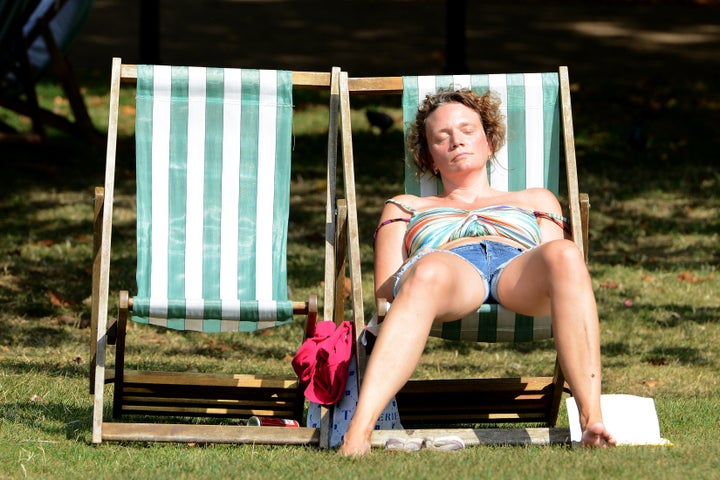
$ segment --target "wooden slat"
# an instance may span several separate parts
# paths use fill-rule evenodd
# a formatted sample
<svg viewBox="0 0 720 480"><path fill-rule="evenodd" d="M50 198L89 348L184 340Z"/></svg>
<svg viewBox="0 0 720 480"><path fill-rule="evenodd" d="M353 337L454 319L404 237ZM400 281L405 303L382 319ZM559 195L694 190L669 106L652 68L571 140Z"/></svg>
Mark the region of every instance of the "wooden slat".
<svg viewBox="0 0 720 480"><path fill-rule="evenodd" d="M294 416L293 410L289 409L283 409L239 408L235 409L176 406L153 406L145 404L141 405L124 404L122 410L123 414L140 414L155 415L178 416L193 416L216 417L241 418L247 418L253 416L262 416L282 418L290 418Z"/></svg>
<svg viewBox="0 0 720 480"><path fill-rule="evenodd" d="M124 401L133 404L167 404L180 405L184 404L203 405L230 408L234 406L242 406L249 405L269 407L292 407L296 403L292 401L277 400L273 399L267 401L259 400L236 399L226 398L199 398L156 396L144 396L128 395L126 390L126 395L124 395Z"/></svg>
<svg viewBox="0 0 720 480"><path fill-rule="evenodd" d="M120 58L114 58L112 64L107 145L103 210L100 246L99 250L100 260L99 272L97 278L97 301L92 304L97 310L92 316L97 319L96 337L90 340L96 343L96 360L94 364L95 377L93 412L92 443L101 443L102 420L104 405L104 392L106 357L106 339L109 285L110 257L111 253L110 248L112 233L112 226L114 195L115 163L118 127L119 99L121 76L121 62Z"/></svg>
<svg viewBox="0 0 720 480"><path fill-rule="evenodd" d="M403 82L402 77L398 76L394 77L348 77L348 84L349 92L354 93L381 93L385 94L402 93L403 89Z"/></svg>
<svg viewBox="0 0 720 480"><path fill-rule="evenodd" d="M423 396L407 397L409 396L398 395L398 401L400 408L403 412L418 411L426 411L433 416L442 415L449 413L465 411L481 412L500 411L506 412L519 411L525 411L545 407L549 404L551 396L538 396L530 398L507 397L488 399L480 399L450 398L445 397L446 401L442 402L442 396L437 396L430 398L423 402ZM438 407L445 410L437 411Z"/></svg>
<svg viewBox="0 0 720 480"><path fill-rule="evenodd" d="M534 392L541 391L552 387L553 377L524 377L518 378L476 379L425 380L411 380L403 387L402 392L444 392L448 393L457 392L480 392L484 391L499 392L515 391L522 392Z"/></svg>
<svg viewBox="0 0 720 480"><path fill-rule="evenodd" d="M251 374L217 374L151 371L125 371L122 388L115 392L120 398L118 415L131 414L244 418L254 415L293 418L302 410L304 400L299 393L298 378L287 376L263 377Z"/></svg>
<svg viewBox="0 0 720 480"><path fill-rule="evenodd" d="M321 87L327 87L330 85L331 73L329 72L292 71L292 81L294 86ZM131 64L122 64L121 75L124 80L132 80L137 79L137 65Z"/></svg>
<svg viewBox="0 0 720 480"><path fill-rule="evenodd" d="M371 446L375 448L382 448L389 438L398 438L402 439L415 438L425 439L430 438L436 438L450 435L459 436L466 446L491 445L547 445L556 444L565 445L570 444L570 433L568 428L499 428L485 429L455 428L453 429L408 429L399 431L395 430L379 430L373 431L371 439Z"/></svg>
<svg viewBox="0 0 720 480"><path fill-rule="evenodd" d="M546 425L545 421L546 415L541 413L489 414L467 415L447 415L434 417L426 413L421 414L409 415L401 411L400 414L403 425L407 427L420 427L426 425L446 425L451 426L479 424L511 424L515 423L538 424Z"/></svg>
<svg viewBox="0 0 720 480"><path fill-rule="evenodd" d="M355 188L354 163L351 125L350 121L351 113L348 92L348 77L347 72L341 72L339 81L340 101L340 116L341 140L343 167L343 179L345 198L347 205L347 221L348 265L351 287L350 294L355 338L357 342L365 325L362 285L362 281L360 269L361 261L359 245L359 228L357 214L357 202ZM357 380L361 381L361 377Z"/></svg>
<svg viewBox="0 0 720 480"><path fill-rule="evenodd" d="M298 378L287 376L265 377L249 374L221 374L153 371L125 371L124 378L124 383L145 384L153 384L180 385L184 386L191 385L228 387L271 388L291 389L298 387Z"/></svg>
<svg viewBox="0 0 720 480"><path fill-rule="evenodd" d="M553 377L526 377L522 378L426 380L413 380L407 383L396 396L403 425L410 426L430 424L514 423L522 422L548 424L547 420L553 398Z"/></svg>
<svg viewBox="0 0 720 480"><path fill-rule="evenodd" d="M585 248L583 243L579 193L578 178L575 150L574 134L570 93L570 85L568 71L567 67L561 66L559 70L562 129L565 155L565 163L567 179L568 199L568 204L573 240L585 256Z"/></svg>
<svg viewBox="0 0 720 480"><path fill-rule="evenodd" d="M297 428L273 427L257 427L217 425L168 424L146 423L102 423L102 441L134 441L190 443L194 442L209 443L226 443L249 444L255 443L272 444L317 445L319 441L319 429L303 427Z"/></svg>
<svg viewBox="0 0 720 480"><path fill-rule="evenodd" d="M340 72L339 68L333 67L331 79L328 125L328 139L326 185L325 247L324 266L324 290L323 321L333 321L338 317L333 314L333 306L336 302L337 289L342 286L342 283L336 283L335 276L337 269L336 261L338 248L343 246L337 243L337 221L336 212L337 190L337 168L339 99L338 84ZM310 330L309 336L313 335Z"/></svg>

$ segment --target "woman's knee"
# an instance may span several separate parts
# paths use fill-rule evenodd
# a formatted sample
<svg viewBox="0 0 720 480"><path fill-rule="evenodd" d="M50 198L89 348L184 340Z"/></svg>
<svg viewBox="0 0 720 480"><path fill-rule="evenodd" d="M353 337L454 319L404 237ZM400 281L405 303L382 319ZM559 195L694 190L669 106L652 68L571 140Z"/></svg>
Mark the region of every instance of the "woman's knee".
<svg viewBox="0 0 720 480"><path fill-rule="evenodd" d="M437 292L444 287L448 286L454 277L449 266L432 255L427 255L419 260L405 275L400 290L407 290L416 294L425 295L425 292Z"/></svg>
<svg viewBox="0 0 720 480"><path fill-rule="evenodd" d="M546 244L545 254L550 278L561 279L566 278L570 281L577 281L578 277L588 277L587 267L582 253L574 242L567 240L557 240Z"/></svg>
<svg viewBox="0 0 720 480"><path fill-rule="evenodd" d="M550 266L554 266L558 265L563 266L570 266L575 267L580 266L585 270L585 262L582 253L575 243L570 240L562 239L550 242L546 244L546 253Z"/></svg>

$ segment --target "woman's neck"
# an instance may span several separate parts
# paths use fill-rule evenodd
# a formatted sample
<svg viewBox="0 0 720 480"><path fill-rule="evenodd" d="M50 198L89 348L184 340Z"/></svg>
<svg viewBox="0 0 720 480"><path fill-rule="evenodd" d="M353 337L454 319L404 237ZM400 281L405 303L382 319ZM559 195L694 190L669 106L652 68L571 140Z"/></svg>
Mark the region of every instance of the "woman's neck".
<svg viewBox="0 0 720 480"><path fill-rule="evenodd" d="M489 183L486 172L475 175L466 175L459 181L443 178L443 196L451 201L464 204L474 204L480 198L496 195L498 191L492 188Z"/></svg>

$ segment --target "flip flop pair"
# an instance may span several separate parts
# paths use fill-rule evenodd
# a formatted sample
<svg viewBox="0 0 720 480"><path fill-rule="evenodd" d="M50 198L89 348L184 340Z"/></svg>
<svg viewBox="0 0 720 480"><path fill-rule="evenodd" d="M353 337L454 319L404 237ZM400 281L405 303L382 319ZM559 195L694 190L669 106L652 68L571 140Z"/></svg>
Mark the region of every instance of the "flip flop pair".
<svg viewBox="0 0 720 480"><path fill-rule="evenodd" d="M423 439L419 438L391 438L386 441L384 449L392 451L414 452L419 451L423 447L429 450L442 451L457 451L465 448L465 444L461 438L457 436L446 436L442 437L428 438Z"/></svg>

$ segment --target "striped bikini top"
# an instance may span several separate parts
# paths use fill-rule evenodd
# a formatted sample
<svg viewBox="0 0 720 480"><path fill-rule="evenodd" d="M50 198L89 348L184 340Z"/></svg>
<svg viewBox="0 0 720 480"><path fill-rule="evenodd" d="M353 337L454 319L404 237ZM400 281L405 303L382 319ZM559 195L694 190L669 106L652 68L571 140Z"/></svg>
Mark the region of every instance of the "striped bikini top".
<svg viewBox="0 0 720 480"><path fill-rule="evenodd" d="M400 219L408 222L408 228L405 237L405 247L409 257L425 247L437 248L450 241L465 237L498 236L513 240L527 249L539 244L541 240L538 218L543 218L553 221L566 230L568 222L564 217L551 213L536 211L514 206L504 205L483 207L471 211L449 207L438 207L423 211L418 211L406 204L390 199L385 202L397 205L411 213L411 219Z"/></svg>

